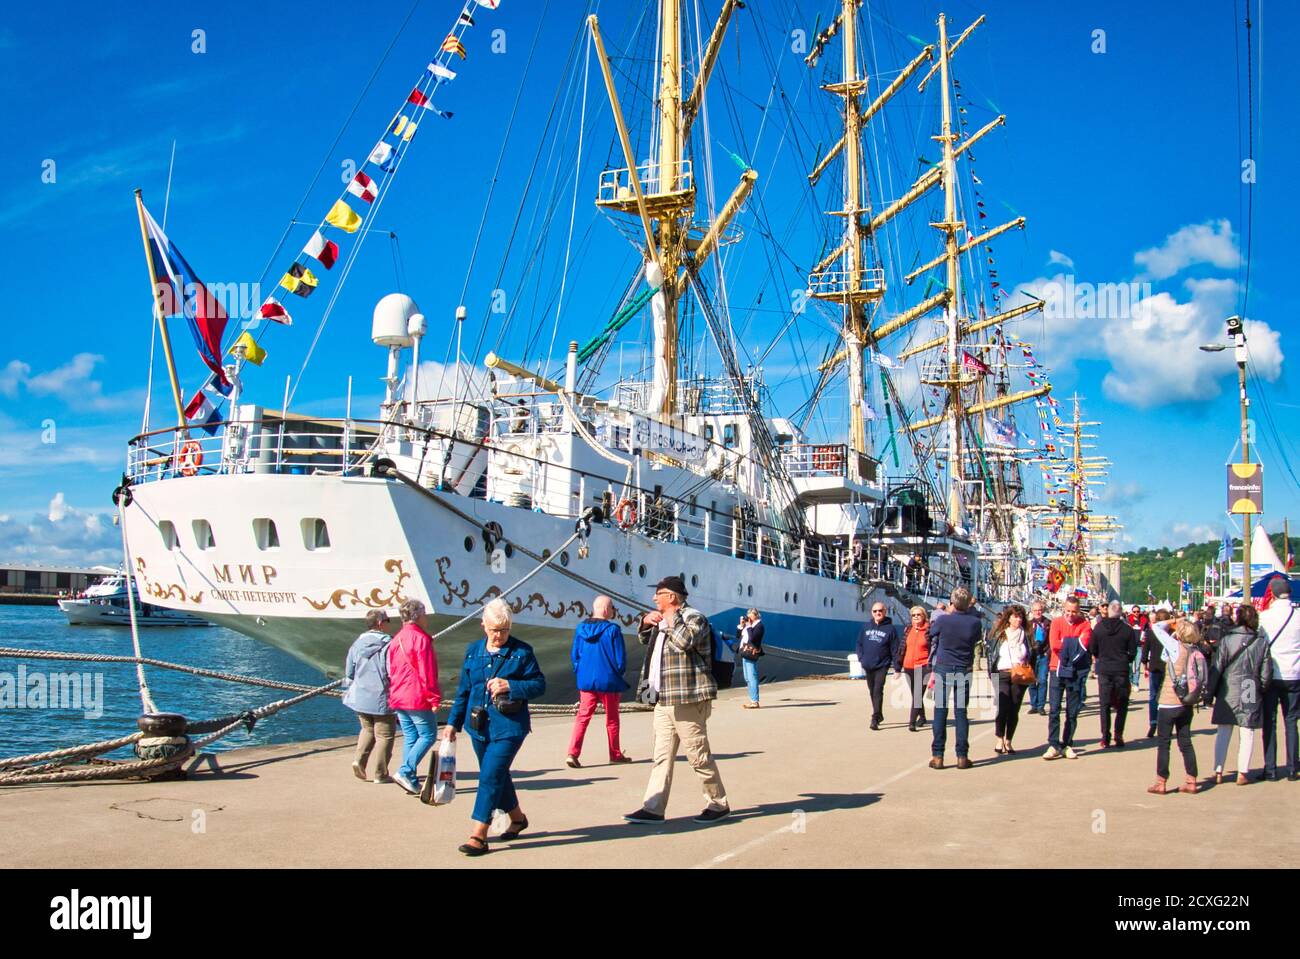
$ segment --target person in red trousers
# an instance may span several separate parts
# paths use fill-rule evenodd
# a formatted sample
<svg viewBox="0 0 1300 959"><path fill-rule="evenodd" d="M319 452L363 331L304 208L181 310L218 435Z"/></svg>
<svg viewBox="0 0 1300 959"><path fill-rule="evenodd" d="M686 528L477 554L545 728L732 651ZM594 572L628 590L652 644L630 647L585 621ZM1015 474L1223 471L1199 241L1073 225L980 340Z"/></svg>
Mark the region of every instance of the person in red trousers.
<svg viewBox="0 0 1300 959"><path fill-rule="evenodd" d="M569 767L580 768L580 756L586 731L598 704L605 709L608 740L610 763L624 763L632 761L620 748L619 731L619 702L621 693L630 687L623 675L626 665L626 648L622 630L614 619L614 607L610 596L595 597L592 617L581 622L576 629L571 652L571 658L580 698L566 761Z"/></svg>

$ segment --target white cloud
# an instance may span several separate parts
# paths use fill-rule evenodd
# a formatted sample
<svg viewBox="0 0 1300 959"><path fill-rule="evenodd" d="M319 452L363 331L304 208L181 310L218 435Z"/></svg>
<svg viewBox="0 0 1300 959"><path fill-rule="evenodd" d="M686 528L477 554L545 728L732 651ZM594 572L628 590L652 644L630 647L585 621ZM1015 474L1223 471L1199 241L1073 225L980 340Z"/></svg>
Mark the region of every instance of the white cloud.
<svg viewBox="0 0 1300 959"><path fill-rule="evenodd" d="M1235 269L1241 261L1236 237L1228 220L1221 219L1202 224L1188 225L1169 235L1162 245L1136 253L1133 260L1145 270L1146 275L1156 280L1170 277L1192 265L1207 263L1222 269Z"/></svg>
<svg viewBox="0 0 1300 959"><path fill-rule="evenodd" d="M1067 255L1059 251L1053 249L1049 251L1049 263L1064 266L1071 270L1075 269L1074 261Z"/></svg>
<svg viewBox="0 0 1300 959"><path fill-rule="evenodd" d="M35 514L28 517L0 516L0 558L7 562L26 562L76 566L103 564L113 565L121 562L121 534L113 527L112 518L61 503L61 493L54 499L62 504L59 516L55 518L52 502L50 515Z"/></svg>
<svg viewBox="0 0 1300 959"><path fill-rule="evenodd" d="M461 363L444 364L436 361L425 361L420 363L417 388L419 400L426 400L459 396L473 400L485 399L490 395L488 371L484 368ZM411 383L408 375L406 394L410 398ZM496 375L499 381L507 375L499 372Z"/></svg>
<svg viewBox="0 0 1300 959"><path fill-rule="evenodd" d="M32 396L57 398L73 410L103 412L139 407L143 401L143 390L131 390L113 394L105 394L102 382L92 377L96 367L105 360L102 355L85 352L75 354L68 362L53 369L33 375L31 366L24 361L12 360L0 372L0 393L11 398L16 396L21 385Z"/></svg>
<svg viewBox="0 0 1300 959"><path fill-rule="evenodd" d="M1152 292L1149 284L1091 284L1060 272L1019 286L1017 291L1046 300L1046 335L1032 338L1038 358L1050 368L1065 369L1080 359L1101 358L1112 366L1101 382L1107 398L1142 409L1177 403L1200 402L1220 396L1224 382L1236 372L1233 352L1205 353L1198 346L1224 340L1224 321L1234 308L1238 290L1235 280L1222 278L1187 279L1182 285L1186 298L1167 292ZM1245 326L1250 349L1251 369L1263 380L1274 383L1280 376L1284 357L1280 333L1262 321L1247 319ZM1105 286L1125 295L1108 298Z"/></svg>
<svg viewBox="0 0 1300 959"><path fill-rule="evenodd" d="M67 506L65 500L64 493L60 490L49 503L48 518L51 523L60 523L66 518L67 512Z"/></svg>

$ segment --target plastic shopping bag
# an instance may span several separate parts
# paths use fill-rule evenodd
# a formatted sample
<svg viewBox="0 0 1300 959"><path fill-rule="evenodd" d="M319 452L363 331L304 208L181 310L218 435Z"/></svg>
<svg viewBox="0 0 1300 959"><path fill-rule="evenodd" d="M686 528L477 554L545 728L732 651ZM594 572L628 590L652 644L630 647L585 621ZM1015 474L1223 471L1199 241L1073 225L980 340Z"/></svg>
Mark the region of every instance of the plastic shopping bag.
<svg viewBox="0 0 1300 959"><path fill-rule="evenodd" d="M456 758L456 742L449 739L442 739L439 744L434 775L435 782L432 793L432 805L444 805L449 803L455 798Z"/></svg>

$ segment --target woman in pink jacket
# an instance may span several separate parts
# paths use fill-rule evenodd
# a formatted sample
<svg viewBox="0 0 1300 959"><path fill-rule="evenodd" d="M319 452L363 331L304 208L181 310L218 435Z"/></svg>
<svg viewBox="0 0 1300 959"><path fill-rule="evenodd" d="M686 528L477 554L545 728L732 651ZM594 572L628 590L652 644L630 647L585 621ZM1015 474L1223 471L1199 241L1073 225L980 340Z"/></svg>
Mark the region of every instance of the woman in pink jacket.
<svg viewBox="0 0 1300 959"><path fill-rule="evenodd" d="M388 645L389 689L389 707L396 713L402 732L404 743L403 763L393 778L407 793L418 794L420 790L417 774L417 766L435 742L437 734L436 711L441 701L437 661L432 639L425 629L426 609L419 600L408 600L401 605L400 612L403 625Z"/></svg>

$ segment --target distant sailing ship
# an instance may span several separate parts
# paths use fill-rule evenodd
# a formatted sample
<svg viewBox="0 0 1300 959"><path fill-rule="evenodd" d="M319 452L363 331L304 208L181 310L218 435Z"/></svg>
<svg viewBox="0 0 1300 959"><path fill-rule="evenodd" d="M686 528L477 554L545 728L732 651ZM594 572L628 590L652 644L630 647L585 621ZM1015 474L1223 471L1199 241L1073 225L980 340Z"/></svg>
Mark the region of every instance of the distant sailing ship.
<svg viewBox="0 0 1300 959"><path fill-rule="evenodd" d="M724 633L750 605L760 607L775 644L764 668L783 676L844 661L870 602L885 600L900 615L907 604L966 584L988 608L1027 598L1034 589L1029 513L1019 472L1026 452L992 412L1051 392L1045 381L1012 393L1002 323L1042 307L1039 301L973 320L963 294L960 257L1024 220L975 236L957 217L956 161L989 127L961 141L951 122L949 60L971 30L950 44L942 16L937 47L929 46L865 109L854 28L860 2L843 0L838 18L817 39L809 66L838 30L844 32L843 77L825 88L843 99L845 137L812 173L813 184L839 152L845 164L842 242L806 276L809 297L842 310L842 347L822 365L818 396L840 366L848 370L850 428L846 443L814 442L807 430L815 395L800 423L771 412L761 369L741 366L724 299L706 274L759 177L748 166L715 217L703 212L689 146L730 19L741 4L726 0L684 87L682 0L658 0L656 85L649 124L654 158L638 163L597 18L586 22L610 101L623 165L601 174L596 203L641 249L642 262L610 322L584 345L569 344L562 382L489 352L490 387L476 392L458 366L454 384L425 397L418 380L427 320L410 294L386 294L372 311L372 343L387 351L386 397L374 419L304 417L254 402L241 379L262 348L246 331L226 353L225 315L139 201L139 212L178 423L131 439L121 501L135 583L147 601L233 628L336 673L367 612L417 597L428 605L434 632L466 615L544 563L540 571L504 596L515 611L515 634L535 645L563 697L572 632L600 591L613 594L626 629L662 575L681 574L694 604ZM454 79L475 10L499 4L477 0L462 15L365 164L257 313L257 319L287 324L291 295L309 295L341 256L340 246L382 202L440 87ZM874 215L863 193L859 139L866 121L926 62L940 78L943 158L895 203ZM886 411L903 419L891 442L906 442L919 467L893 481L869 445L865 360L881 363L883 340L941 308L942 336L905 349L898 362L923 356L921 382L946 397L941 412L912 417L882 367ZM885 270L871 259L874 231L937 186L943 191L942 254L905 279L944 267L940 291L902 313L879 319ZM601 395L591 389L620 329L646 308L654 331L650 379L622 378ZM183 404L164 318L184 315L210 373L207 384ZM712 341L721 376L682 375L680 312L688 302ZM456 669L458 645L475 638L472 623L444 638L443 669ZM936 453L948 470L943 496L933 478ZM943 426L948 445L914 439ZM992 346L971 339L984 330L997 338Z"/></svg>

